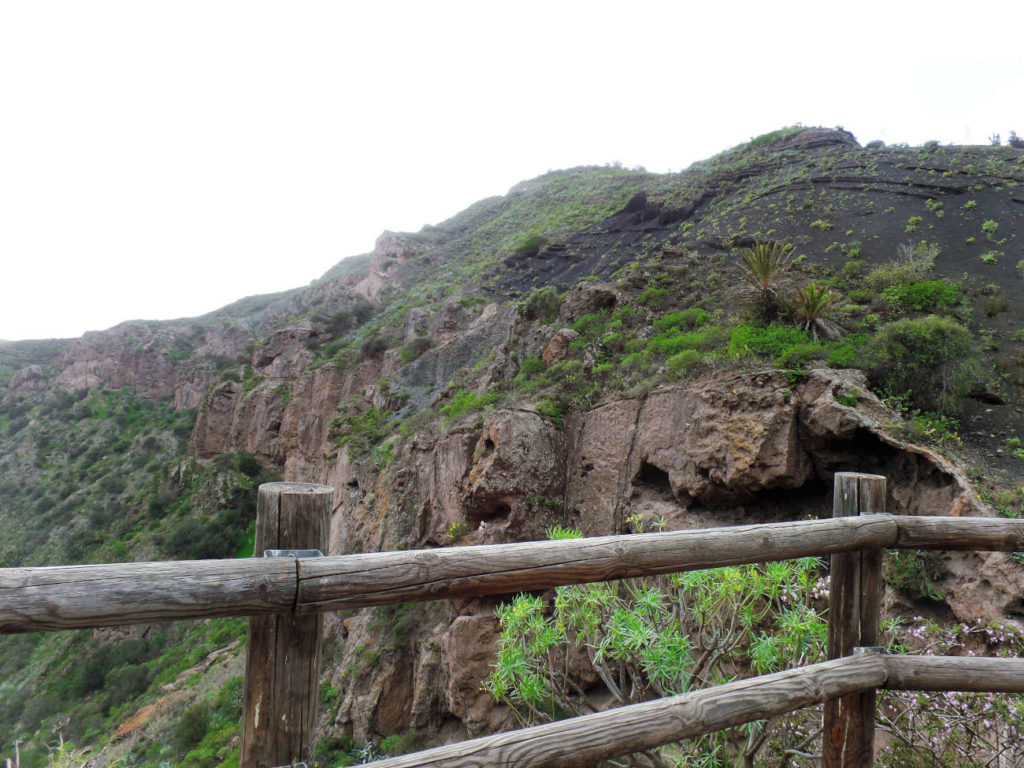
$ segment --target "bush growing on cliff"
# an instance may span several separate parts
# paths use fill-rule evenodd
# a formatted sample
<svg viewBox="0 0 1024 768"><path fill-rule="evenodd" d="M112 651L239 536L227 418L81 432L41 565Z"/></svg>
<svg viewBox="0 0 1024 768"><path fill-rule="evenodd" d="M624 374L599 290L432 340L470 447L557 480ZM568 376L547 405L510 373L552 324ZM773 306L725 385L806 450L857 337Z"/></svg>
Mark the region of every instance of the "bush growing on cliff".
<svg viewBox="0 0 1024 768"><path fill-rule="evenodd" d="M561 299L554 286L549 285L533 291L521 305L524 317L529 320L540 320L544 322L550 322L557 317Z"/></svg>
<svg viewBox="0 0 1024 768"><path fill-rule="evenodd" d="M499 651L485 689L516 712L524 723L550 720L603 709L572 678L567 659L583 650L617 706L708 687L734 674L737 668L750 668L760 674L815 661L823 655L827 627L814 606L823 590L816 558L785 562L699 571L659 578L558 587L551 609L541 596L521 595L497 610L502 629ZM805 741L816 712L807 711L739 730L718 732L671 746L673 758L684 758L679 764L721 768L735 764L753 765L758 753L772 751L778 756ZM656 753L645 752L629 765L667 765ZM578 532L559 528L549 534L554 538L578 537ZM737 751L746 762L736 763Z"/></svg>
<svg viewBox="0 0 1024 768"><path fill-rule="evenodd" d="M921 318L906 318L882 326L871 343L869 365L871 376L877 384L895 394L909 393L914 404L922 410L951 414L958 412L960 399L967 394L979 371L971 335L968 329L950 318L929 315Z"/></svg>

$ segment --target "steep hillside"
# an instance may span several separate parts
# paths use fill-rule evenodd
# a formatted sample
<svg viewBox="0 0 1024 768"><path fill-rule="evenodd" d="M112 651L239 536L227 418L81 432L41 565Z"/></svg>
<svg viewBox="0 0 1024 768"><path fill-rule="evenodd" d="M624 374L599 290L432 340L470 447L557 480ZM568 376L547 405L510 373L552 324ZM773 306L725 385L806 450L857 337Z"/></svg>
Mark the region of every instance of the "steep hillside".
<svg viewBox="0 0 1024 768"><path fill-rule="evenodd" d="M831 476L838 470L874 471L890 477L889 509L911 515L1024 513L1024 151L1007 147L862 147L843 130L786 128L668 176L618 168L580 168L546 174L417 233L384 233L371 254L344 261L306 289L248 299L192 321L131 322L75 340L0 344L0 526L0 566L250 555L254 487L268 478L329 483L336 489L330 551L340 553L543 538L554 525L593 535L659 526L676 528L829 514ZM43 765L61 737L101 765L235 765L242 621L211 621L88 633L0 638L0 758L12 754L17 740L25 766ZM483 689L498 644L497 598L371 610L330 617L324 656L320 765L338 765L511 725L514 712ZM890 564L887 610L912 620L900 636L910 645L927 621L1005 624L1008 648L1024 620L1024 569L1014 557L958 554ZM757 290L758 254L778 259Z"/></svg>

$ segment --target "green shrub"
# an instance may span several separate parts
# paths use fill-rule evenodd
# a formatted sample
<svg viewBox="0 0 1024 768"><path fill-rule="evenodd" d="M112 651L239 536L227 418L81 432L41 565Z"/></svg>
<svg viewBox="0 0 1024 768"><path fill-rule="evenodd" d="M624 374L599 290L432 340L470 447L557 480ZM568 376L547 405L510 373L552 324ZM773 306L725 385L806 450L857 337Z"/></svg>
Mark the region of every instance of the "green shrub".
<svg viewBox="0 0 1024 768"><path fill-rule="evenodd" d="M899 550L889 554L886 562L885 575L886 581L893 587L906 593L916 599L925 599L933 601L941 601L944 597L937 584L942 575L941 561L935 552L911 550Z"/></svg>
<svg viewBox="0 0 1024 768"><path fill-rule="evenodd" d="M544 322L552 322L557 316L561 299L554 286L548 285L533 291L521 305L524 317L528 320L540 320Z"/></svg>
<svg viewBox="0 0 1024 768"><path fill-rule="evenodd" d="M960 286L945 279L893 284L882 291L881 296L888 306L895 312L927 312L954 307L960 301L962 293Z"/></svg>
<svg viewBox="0 0 1024 768"><path fill-rule="evenodd" d="M828 360L829 353L823 345L817 342L808 342L794 345L788 348L773 361L773 365L780 368L793 369L806 367L811 362Z"/></svg>
<svg viewBox="0 0 1024 768"><path fill-rule="evenodd" d="M890 286L921 281L934 266L935 259L938 254L938 246L923 241L915 245L903 244L899 246L896 259L889 263L876 266L865 276L865 285L876 294L880 293Z"/></svg>
<svg viewBox="0 0 1024 768"><path fill-rule="evenodd" d="M653 286L643 291L638 297L638 302L642 305L654 309L660 309L664 307L667 302L669 293L666 289Z"/></svg>
<svg viewBox="0 0 1024 768"><path fill-rule="evenodd" d="M694 349L686 349L668 358L666 364L671 371L678 373L685 371L701 363L704 359L704 355L700 352Z"/></svg>
<svg viewBox="0 0 1024 768"><path fill-rule="evenodd" d="M651 337L646 343L645 350L647 354L653 354L665 358L675 355L685 350L711 351L725 345L727 338L728 330L720 326L710 326L701 330L681 333L671 331Z"/></svg>
<svg viewBox="0 0 1024 768"><path fill-rule="evenodd" d="M539 400L536 405L537 413L557 428L563 427L567 410L565 404L554 398L550 397L546 397Z"/></svg>
<svg viewBox="0 0 1024 768"><path fill-rule="evenodd" d="M400 734L393 734L386 737L381 741L380 749L389 755L396 756L419 750L422 746L424 741L424 735L415 730L410 730Z"/></svg>
<svg viewBox="0 0 1024 768"><path fill-rule="evenodd" d="M523 258L531 258L537 255L543 247L547 245L549 241L545 236L535 234L527 237L516 246L515 251L516 256Z"/></svg>
<svg viewBox="0 0 1024 768"><path fill-rule="evenodd" d="M364 340L360 346L359 354L360 360L365 360L380 356L384 352L389 348L389 344L387 340L377 335L371 335Z"/></svg>
<svg viewBox="0 0 1024 768"><path fill-rule="evenodd" d="M106 703L105 709L108 711L136 697L146 691L154 674L145 666L139 665L120 668L107 674L105 683Z"/></svg>
<svg viewBox="0 0 1024 768"><path fill-rule="evenodd" d="M382 409L371 406L362 411L347 416L338 426L341 431L340 444L348 446L349 454L354 457L362 456L370 452L390 431L390 424L391 414L386 409Z"/></svg>
<svg viewBox="0 0 1024 768"><path fill-rule="evenodd" d="M524 360L520 366L517 378L521 378L525 380L533 378L537 376L542 375L546 372L547 367L543 360L535 357Z"/></svg>
<svg viewBox="0 0 1024 768"><path fill-rule="evenodd" d="M675 329L693 330L703 325L710 319L710 313L700 308L691 308L686 310L670 312L654 321L653 326L656 331L663 332Z"/></svg>
<svg viewBox="0 0 1024 768"><path fill-rule="evenodd" d="M828 343L826 347L827 351L827 362L830 367L837 368L860 367L865 357L865 350L871 339L867 334L849 334L840 340Z"/></svg>
<svg viewBox="0 0 1024 768"><path fill-rule="evenodd" d="M581 316L571 327L580 334L583 341L592 341L596 340L603 335L609 317L607 312L599 312Z"/></svg>
<svg viewBox="0 0 1024 768"><path fill-rule="evenodd" d="M446 422L452 423L465 413L477 411L498 401L501 396L498 392L480 393L469 392L465 390L459 390L452 397L451 401L440 409L442 414L446 415Z"/></svg>
<svg viewBox="0 0 1024 768"><path fill-rule="evenodd" d="M434 340L429 336L418 336L402 347L399 353L400 359L403 365L407 365L412 362L428 350L434 346Z"/></svg>
<svg viewBox="0 0 1024 768"><path fill-rule="evenodd" d="M875 382L895 394L909 393L913 402L919 409L948 414L957 412L960 398L968 392L978 371L973 342L969 331L953 319L931 315L920 318L906 318L881 326L871 344L870 374Z"/></svg>
<svg viewBox="0 0 1024 768"><path fill-rule="evenodd" d="M812 341L810 335L801 329L788 326L772 324L764 327L742 324L731 330L727 350L730 355L753 355L776 358L782 356L790 347L807 344Z"/></svg>
<svg viewBox="0 0 1024 768"><path fill-rule="evenodd" d="M257 478L263 471L263 467L255 457L250 454L245 452L237 453L236 464L238 471L250 478Z"/></svg>
<svg viewBox="0 0 1024 768"><path fill-rule="evenodd" d="M186 752L199 744L205 737L210 724L210 711L208 706L204 704L197 704L186 709L175 725L172 741L174 748L179 752Z"/></svg>

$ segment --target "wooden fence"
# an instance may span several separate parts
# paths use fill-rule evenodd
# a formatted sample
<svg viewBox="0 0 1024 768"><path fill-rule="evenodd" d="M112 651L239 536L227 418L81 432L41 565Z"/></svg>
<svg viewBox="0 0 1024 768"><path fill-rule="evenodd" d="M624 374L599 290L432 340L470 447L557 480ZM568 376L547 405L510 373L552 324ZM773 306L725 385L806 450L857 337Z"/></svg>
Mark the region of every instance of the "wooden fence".
<svg viewBox="0 0 1024 768"><path fill-rule="evenodd" d="M871 765L876 689L1024 692L1024 659L892 656L877 652L882 548L1024 551L1024 520L884 515L885 477L840 472L835 479L833 518L624 536L323 557L309 551L326 549L333 489L323 485L272 483L259 487L255 551L278 555L246 560L166 562L0 569L0 633L65 630L195 618L251 615L242 724L242 768L269 768L311 760L318 689L322 612L415 601L539 590L555 586L811 556L832 555L828 661L673 697L468 741L372 764L381 768L424 766L581 766L825 702L823 758L825 768L860 768Z"/></svg>

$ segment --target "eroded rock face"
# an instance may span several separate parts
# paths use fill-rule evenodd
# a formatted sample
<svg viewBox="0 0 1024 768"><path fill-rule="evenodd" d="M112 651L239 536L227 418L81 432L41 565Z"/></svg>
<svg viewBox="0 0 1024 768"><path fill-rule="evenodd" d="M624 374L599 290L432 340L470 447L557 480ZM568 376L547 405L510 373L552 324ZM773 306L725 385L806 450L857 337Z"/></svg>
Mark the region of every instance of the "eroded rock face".
<svg viewBox="0 0 1024 768"><path fill-rule="evenodd" d="M889 476L889 510L907 514L959 514L979 508L963 477L941 457L888 436L880 427L894 416L871 395L861 374L847 371L817 371L795 384L783 372L768 371L708 379L658 390L643 398L615 400L571 418L561 431L530 410L498 409L479 427L463 427L440 436L421 435L410 441L382 474L367 472L340 454L325 479L339 489L332 533L332 553L542 539L546 528L557 523L580 527L587 536L623 532L629 516L662 517L670 528L678 528L831 515L831 480L836 471L864 471ZM492 599L425 605L400 654L380 653L376 663L361 667L335 723L357 734L382 734L414 727L443 727L450 738L477 734L509 724L509 714L481 691L499 636ZM358 660L357 646L372 647L360 613L342 642L346 656ZM994 562L978 571L994 586L1002 572ZM967 609L972 592L953 595L954 612Z"/></svg>
<svg viewBox="0 0 1024 768"><path fill-rule="evenodd" d="M476 309L477 313L462 332L457 334L445 334L437 332L441 342L424 353L398 373L398 380L403 386L416 390L432 387L444 387L457 371L473 364L481 358L481 350L496 350L496 355L500 354L502 348L508 343L518 317L516 310L511 307L491 303Z"/></svg>
<svg viewBox="0 0 1024 768"><path fill-rule="evenodd" d="M102 384L114 389L131 389L150 397L166 399L174 396L180 373L179 368L168 355L164 340L146 323L125 323L107 331L86 333L68 348L61 361L57 384L68 389L88 389Z"/></svg>
<svg viewBox="0 0 1024 768"><path fill-rule="evenodd" d="M8 392L13 395L19 396L23 396L40 391L48 385L48 379L40 365L29 365L22 369L13 377L8 385Z"/></svg>
<svg viewBox="0 0 1024 768"><path fill-rule="evenodd" d="M813 371L803 383L791 384L780 370L713 378L684 386L657 390L642 401L618 400L571 419L565 505L569 513L589 536L623 530L623 517L641 511L654 511L682 521L681 511L693 511L691 523L715 519L714 511L754 509L762 520L766 502L786 503L785 491L799 491L807 495L798 505L830 514L830 484L836 471L861 471L889 476L889 510L905 514L968 514L979 506L965 479L948 461L931 451L896 440L881 427L894 416L870 392L859 371ZM857 406L843 405L838 398L856 397Z"/></svg>
<svg viewBox="0 0 1024 768"><path fill-rule="evenodd" d="M574 322L584 315L608 309L614 309L620 298L620 292L613 286L607 283L597 282L586 282L581 285L567 292L559 305L559 316L562 321L568 323Z"/></svg>
<svg viewBox="0 0 1024 768"><path fill-rule="evenodd" d="M377 238L368 270L351 289L371 303L375 303L382 292L396 284L396 276L400 273L403 266L418 255L420 248L408 237L400 233L386 231Z"/></svg>
<svg viewBox="0 0 1024 768"><path fill-rule="evenodd" d="M566 359L570 343L581 336L578 332L570 328L563 328L553 335L542 353L542 359L547 366Z"/></svg>

